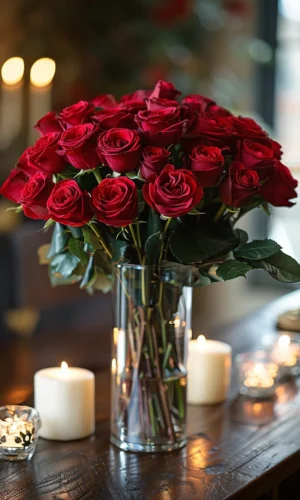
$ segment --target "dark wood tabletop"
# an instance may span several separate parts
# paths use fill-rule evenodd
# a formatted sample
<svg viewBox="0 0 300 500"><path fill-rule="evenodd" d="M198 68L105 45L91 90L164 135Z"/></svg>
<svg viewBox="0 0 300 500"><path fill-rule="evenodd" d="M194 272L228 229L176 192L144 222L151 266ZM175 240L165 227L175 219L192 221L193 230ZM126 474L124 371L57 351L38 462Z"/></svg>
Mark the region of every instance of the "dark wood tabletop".
<svg viewBox="0 0 300 500"><path fill-rule="evenodd" d="M300 399L297 382L284 384L278 387L276 400L256 401L238 397L234 382L230 399L226 404L214 406L190 406L188 410L188 444L184 449L172 453L158 454L137 454L120 451L109 444L109 372L105 369L96 374L97 412L97 426L95 435L85 440L73 442L55 442L39 439L36 453L32 461L15 463L1 462L0 467L0 500L165 500L219 500L232 499L255 500L300 500ZM41 341L13 341L0 351L0 404L18 403L30 400L33 373L47 357L44 352L48 349ZM214 332L214 337L230 343L235 353L256 349L263 334L275 332L277 314L300 305L300 291L282 297L261 310L234 324ZM85 354L90 350L86 340ZM17 376L12 370L20 367ZM94 360L96 346L92 346Z"/></svg>

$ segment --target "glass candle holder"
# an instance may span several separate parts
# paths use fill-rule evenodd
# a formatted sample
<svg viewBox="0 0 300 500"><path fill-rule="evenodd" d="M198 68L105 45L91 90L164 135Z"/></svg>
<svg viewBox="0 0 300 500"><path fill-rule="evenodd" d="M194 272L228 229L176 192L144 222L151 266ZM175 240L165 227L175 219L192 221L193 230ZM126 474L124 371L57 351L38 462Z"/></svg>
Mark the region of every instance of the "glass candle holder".
<svg viewBox="0 0 300 500"><path fill-rule="evenodd" d="M26 406L11 405L0 407L0 459L11 461L27 460L32 458L35 451L38 438L38 432L41 426L41 421L38 412L33 408Z"/></svg>
<svg viewBox="0 0 300 500"><path fill-rule="evenodd" d="M300 348L299 342L292 338L291 334L283 333L285 334L280 335L274 344L271 351L271 357L274 362L279 365L279 376L280 378L299 375Z"/></svg>
<svg viewBox="0 0 300 500"><path fill-rule="evenodd" d="M279 366L272 359L268 353L263 351L255 351L257 352L240 354L236 357L237 373L238 371L239 389L241 394L252 398L261 399L269 398L274 396L275 392Z"/></svg>

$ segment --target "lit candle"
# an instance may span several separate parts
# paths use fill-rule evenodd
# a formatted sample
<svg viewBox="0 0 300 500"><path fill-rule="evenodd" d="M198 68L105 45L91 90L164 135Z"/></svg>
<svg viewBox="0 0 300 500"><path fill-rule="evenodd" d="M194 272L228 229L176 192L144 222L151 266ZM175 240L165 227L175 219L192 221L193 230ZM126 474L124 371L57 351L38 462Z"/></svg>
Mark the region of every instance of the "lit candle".
<svg viewBox="0 0 300 500"><path fill-rule="evenodd" d="M257 351L252 353L246 353L238 355L236 359L240 386L240 393L247 396L257 398L262 397L273 396L275 392L276 385L275 385L278 372L278 365L270 359L268 353L261 351Z"/></svg>
<svg viewBox="0 0 300 500"><path fill-rule="evenodd" d="M34 387L35 407L40 414L43 425L40 436L47 439L65 441L84 438L94 433L95 427L95 380L94 375L91 371L80 368L68 367L67 363L63 362L60 368L49 368L38 371L34 377Z"/></svg>
<svg viewBox="0 0 300 500"><path fill-rule="evenodd" d="M54 77L56 69L56 65L54 60L47 58L43 58L36 61L32 66L30 72L30 84L29 107L29 136L28 141L29 145L32 145L38 137L38 133L34 128L34 126L40 118L52 110L52 81Z"/></svg>
<svg viewBox="0 0 300 500"><path fill-rule="evenodd" d="M23 88L24 60L19 57L12 57L4 63L1 69L2 82L1 87L1 100L0 123L0 148L5 149L10 145L20 132L22 124L22 98Z"/></svg>
<svg viewBox="0 0 300 500"><path fill-rule="evenodd" d="M292 367L296 365L299 351L299 347L297 343L292 343L289 335L285 334L280 336L278 340L274 346L272 353L272 359L280 365L287 367Z"/></svg>
<svg viewBox="0 0 300 500"><path fill-rule="evenodd" d="M15 461L29 459L33 456L38 438L38 433L41 426L41 422L38 413L35 409L25 406L9 405L0 408L0 459Z"/></svg>
<svg viewBox="0 0 300 500"><path fill-rule="evenodd" d="M228 344L218 341L212 340L208 340L201 334L197 340L189 340L188 367L188 374L187 397L189 403L194 404L214 404L222 402L226 399L230 385L231 373L231 357L232 349Z"/></svg>

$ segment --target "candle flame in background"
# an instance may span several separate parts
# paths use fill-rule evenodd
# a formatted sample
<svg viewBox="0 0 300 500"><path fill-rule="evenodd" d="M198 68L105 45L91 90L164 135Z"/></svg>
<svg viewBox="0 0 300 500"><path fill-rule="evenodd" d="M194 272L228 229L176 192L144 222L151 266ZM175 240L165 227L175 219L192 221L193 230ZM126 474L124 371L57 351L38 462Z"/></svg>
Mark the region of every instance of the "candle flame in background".
<svg viewBox="0 0 300 500"><path fill-rule="evenodd" d="M49 58L41 58L36 61L32 66L30 72L30 80L31 84L38 88L42 88L46 87L50 85L54 77L56 69L56 64L54 60Z"/></svg>
<svg viewBox="0 0 300 500"><path fill-rule="evenodd" d="M245 378L244 385L247 387L266 388L271 388L274 384L278 369L277 365L273 363L264 364L262 363L256 363L255 365L248 368L245 373Z"/></svg>
<svg viewBox="0 0 300 500"><path fill-rule="evenodd" d="M113 357L111 367L111 372L112 374L116 374L116 370L117 364L115 357L114 359Z"/></svg>
<svg viewBox="0 0 300 500"><path fill-rule="evenodd" d="M204 335L199 335L197 339L197 342L199 346L203 346L205 344L206 340L206 339Z"/></svg>
<svg viewBox="0 0 300 500"><path fill-rule="evenodd" d="M1 74L3 82L7 85L12 86L20 83L23 77L24 73L24 66L25 68L24 60L20 57L12 57L6 61L3 65L1 69Z"/></svg>
<svg viewBox="0 0 300 500"><path fill-rule="evenodd" d="M278 345L280 348L284 348L289 346L291 341L290 336L286 334L282 335L281 335L278 340Z"/></svg>
<svg viewBox="0 0 300 500"><path fill-rule="evenodd" d="M65 375L68 373L68 365L64 360L61 364L61 372L64 376Z"/></svg>

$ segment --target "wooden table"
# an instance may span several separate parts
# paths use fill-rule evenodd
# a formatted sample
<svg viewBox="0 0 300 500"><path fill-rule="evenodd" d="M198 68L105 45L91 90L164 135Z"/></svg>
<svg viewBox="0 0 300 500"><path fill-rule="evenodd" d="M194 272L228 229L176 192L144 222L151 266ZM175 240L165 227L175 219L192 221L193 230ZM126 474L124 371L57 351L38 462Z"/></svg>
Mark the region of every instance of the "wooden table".
<svg viewBox="0 0 300 500"><path fill-rule="evenodd" d="M136 454L119 451L109 444L109 373L105 371L97 374L97 428L95 436L85 440L74 442L52 442L40 439L35 456L31 462L10 463L2 462L0 466L0 500L150 500L223 500L227 499L260 500L300 500L300 397L296 383L287 384L278 388L276 401L253 402L238 396L234 386L230 401L225 405L188 408L188 445L182 450L168 454ZM300 304L300 292L295 292L281 298L258 312L232 326L215 332L215 337L231 343L234 353L256 348L261 334L275 332L275 319L278 313ZM3 368L11 354L21 360L24 342L0 353L0 370L2 390L0 394L0 404L25 401L30 394L32 374L36 367L32 363L22 374L22 383L15 381L12 385L7 373L5 378ZM32 344L30 352L38 348Z"/></svg>

